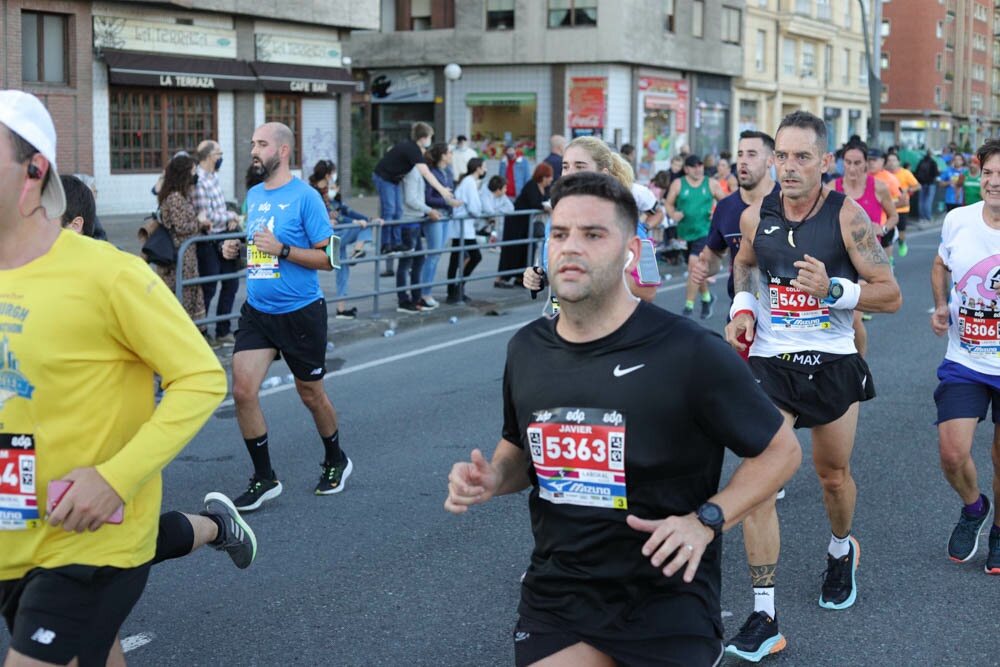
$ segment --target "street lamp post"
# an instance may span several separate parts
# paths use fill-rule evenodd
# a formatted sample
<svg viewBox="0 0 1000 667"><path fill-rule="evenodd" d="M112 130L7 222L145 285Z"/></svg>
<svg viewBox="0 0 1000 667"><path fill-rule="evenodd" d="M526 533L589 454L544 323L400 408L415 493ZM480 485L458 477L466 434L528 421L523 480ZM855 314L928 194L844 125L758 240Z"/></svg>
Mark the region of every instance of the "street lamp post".
<svg viewBox="0 0 1000 667"><path fill-rule="evenodd" d="M451 115L448 110L451 102L453 82L460 79L462 75L462 70L461 66L455 63L449 63L444 68L444 74L446 82L446 87L444 115L445 126L444 141L450 141L454 136L451 125Z"/></svg>
<svg viewBox="0 0 1000 667"><path fill-rule="evenodd" d="M873 35L869 38L869 24L866 9L866 0L857 0L861 10L866 57L869 70L868 82L870 102L870 122L868 142L870 146L878 146L880 130L881 84L880 78L881 60L881 28L882 0L867 0L874 4L874 14L872 24Z"/></svg>

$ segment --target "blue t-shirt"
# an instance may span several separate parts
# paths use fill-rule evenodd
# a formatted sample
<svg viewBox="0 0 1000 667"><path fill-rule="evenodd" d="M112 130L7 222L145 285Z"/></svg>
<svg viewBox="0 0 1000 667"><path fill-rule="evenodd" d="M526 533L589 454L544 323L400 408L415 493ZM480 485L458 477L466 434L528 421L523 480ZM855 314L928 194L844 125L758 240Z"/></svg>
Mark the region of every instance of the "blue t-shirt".
<svg viewBox="0 0 1000 667"><path fill-rule="evenodd" d="M318 191L294 176L290 183L269 191L262 183L250 189L247 195L247 238L251 241L254 233L265 228L270 230L280 242L296 248L312 248L317 244L329 239L333 233L326 207ZM268 255L254 254L255 246L248 246L247 301L254 309L271 314L284 314L300 309L323 297L319 283L317 270L308 268L286 259L279 259Z"/></svg>
<svg viewBox="0 0 1000 667"><path fill-rule="evenodd" d="M749 205L743 201L739 189L718 202L712 216L711 223L706 244L710 249L718 253L722 253L728 248L730 255L730 275L728 281L728 291L731 301L734 297L733 261L739 250L742 237L740 225L740 218ZM779 191L780 187L776 182L771 192Z"/></svg>

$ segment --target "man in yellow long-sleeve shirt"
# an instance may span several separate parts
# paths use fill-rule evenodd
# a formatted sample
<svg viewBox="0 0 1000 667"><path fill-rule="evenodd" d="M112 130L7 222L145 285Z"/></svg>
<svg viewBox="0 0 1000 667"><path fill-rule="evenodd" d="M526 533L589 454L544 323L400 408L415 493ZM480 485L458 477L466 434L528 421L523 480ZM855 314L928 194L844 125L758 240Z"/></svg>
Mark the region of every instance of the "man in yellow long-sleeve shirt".
<svg viewBox="0 0 1000 667"><path fill-rule="evenodd" d="M142 593L155 550L161 494L160 471L199 430L225 394L227 380L216 358L166 286L140 259L51 224L48 219L60 216L66 202L56 169L56 136L49 114L38 99L20 91L0 91L0 544L0 611L13 637L5 665L54 664L104 665L115 643L118 629ZM55 509L45 516L50 481L72 482ZM157 408L151 390L154 371L163 377L164 397ZM108 522L124 504L121 523Z"/></svg>

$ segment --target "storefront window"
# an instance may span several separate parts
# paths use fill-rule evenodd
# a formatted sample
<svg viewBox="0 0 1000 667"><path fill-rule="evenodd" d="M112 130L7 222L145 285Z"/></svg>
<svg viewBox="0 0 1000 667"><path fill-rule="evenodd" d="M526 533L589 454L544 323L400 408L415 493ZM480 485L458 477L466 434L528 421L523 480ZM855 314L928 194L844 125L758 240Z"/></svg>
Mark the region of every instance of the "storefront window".
<svg viewBox="0 0 1000 667"><path fill-rule="evenodd" d="M532 159L536 157L537 115L537 105L536 96L532 93L518 93L514 94L471 94L466 96L466 103L471 112L471 132L470 139L475 149L487 159L498 159L502 157L506 143L513 143L520 154Z"/></svg>
<svg viewBox="0 0 1000 667"><path fill-rule="evenodd" d="M178 91L167 91L112 87L109 92L110 108L110 155L112 172L154 172L162 170L175 152L182 150L193 151L203 139L217 137L217 124L214 94Z"/></svg>
<svg viewBox="0 0 1000 667"><path fill-rule="evenodd" d="M292 95L286 95L266 94L265 99L265 122L277 122L282 123L289 127L293 133L295 145L294 144L289 167L296 169L301 167L301 138L302 130L301 97Z"/></svg>

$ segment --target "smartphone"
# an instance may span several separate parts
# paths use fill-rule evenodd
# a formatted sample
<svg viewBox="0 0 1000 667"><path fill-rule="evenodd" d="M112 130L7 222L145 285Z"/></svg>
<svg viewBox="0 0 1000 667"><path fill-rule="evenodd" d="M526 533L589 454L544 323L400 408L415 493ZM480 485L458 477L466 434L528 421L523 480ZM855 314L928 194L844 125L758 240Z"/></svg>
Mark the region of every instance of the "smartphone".
<svg viewBox="0 0 1000 667"><path fill-rule="evenodd" d="M339 270L341 267L340 261L341 247L341 237L337 235L332 235L326 248L326 251L331 263L332 268Z"/></svg>
<svg viewBox="0 0 1000 667"><path fill-rule="evenodd" d="M51 480L48 485L46 510L47 514L51 514L55 509L62 497L72 485L72 482L61 480ZM123 520L123 506L120 506L104 523L119 525Z"/></svg>
<svg viewBox="0 0 1000 667"><path fill-rule="evenodd" d="M662 278L659 271L655 254L655 247L652 240L648 239L642 239L639 262L633 274L637 284L641 286L660 286L662 283Z"/></svg>

